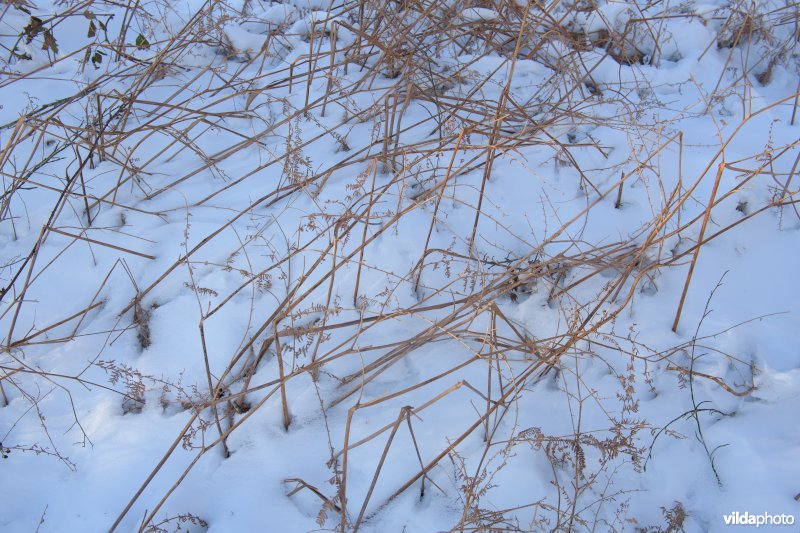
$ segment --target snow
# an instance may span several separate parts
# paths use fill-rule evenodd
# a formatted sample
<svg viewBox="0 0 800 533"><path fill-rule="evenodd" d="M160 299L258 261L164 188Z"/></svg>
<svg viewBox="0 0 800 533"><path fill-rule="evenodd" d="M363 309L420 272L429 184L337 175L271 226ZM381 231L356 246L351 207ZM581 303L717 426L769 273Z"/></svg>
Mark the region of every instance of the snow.
<svg viewBox="0 0 800 533"><path fill-rule="evenodd" d="M661 531L678 508L684 531L724 531L728 512L799 514L800 317L798 179L800 114L797 110L798 53L792 25L778 22L798 9L772 0L750 6L764 28L732 47L716 45L732 12L727 2L600 1L590 10L554 2L547 17L533 18L518 52L500 37L459 30L483 21L518 32L527 2L490 9L472 2L446 2L420 16L412 2L388 3L380 23L360 25L357 4L329 0L278 2L151 2L134 13L126 43L145 36L149 44L115 54L125 8L97 0L88 7L109 31L88 37L84 7L52 26L59 52L47 49L40 34L16 42L33 15L45 19L72 4L41 1L27 11L2 3L0 42L7 53L0 82L0 288L10 288L0 301L1 446L2 531L117 530L439 531L495 527L526 531ZM397 152L391 163L383 155L387 95L396 95ZM622 34L631 29L622 53L641 58L629 65L597 39L604 32ZM490 176L483 173L495 120L499 124ZM555 19L565 26L556 39L538 43ZM337 23L335 65L330 69L333 20ZM94 66L82 47L104 53ZM92 124L99 112L107 126L101 135ZM381 30L381 42L365 40L363 32ZM689 289L672 332L691 266ZM542 17L539 2L527 14Z"/></svg>
<svg viewBox="0 0 800 533"><path fill-rule="evenodd" d="M484 8L470 8L463 11L462 16L465 20L474 22L475 21L489 21L498 19L498 14L494 11L490 9Z"/></svg>

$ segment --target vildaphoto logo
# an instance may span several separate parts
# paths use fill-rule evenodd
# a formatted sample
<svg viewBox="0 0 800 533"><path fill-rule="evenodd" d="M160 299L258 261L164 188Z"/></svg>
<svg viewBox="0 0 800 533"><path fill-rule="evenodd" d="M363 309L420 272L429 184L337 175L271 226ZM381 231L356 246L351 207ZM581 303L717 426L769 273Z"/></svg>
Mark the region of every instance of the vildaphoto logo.
<svg viewBox="0 0 800 533"><path fill-rule="evenodd" d="M741 513L737 511L723 516L724 523L727 525L744 525L757 527L771 525L792 525L796 522L794 516L790 514L777 514L773 515L768 513L754 514L747 512Z"/></svg>

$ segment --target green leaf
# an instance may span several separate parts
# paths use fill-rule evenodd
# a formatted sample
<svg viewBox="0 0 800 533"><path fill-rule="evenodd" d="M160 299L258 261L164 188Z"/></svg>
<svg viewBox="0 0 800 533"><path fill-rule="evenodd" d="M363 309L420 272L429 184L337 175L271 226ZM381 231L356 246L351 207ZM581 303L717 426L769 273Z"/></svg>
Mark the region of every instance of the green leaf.
<svg viewBox="0 0 800 533"><path fill-rule="evenodd" d="M140 50L146 50L150 48L150 44L148 40L141 34L139 34L136 39L135 43L137 48Z"/></svg>
<svg viewBox="0 0 800 533"><path fill-rule="evenodd" d="M88 30L87 37L91 38L96 36L96 32L97 28L93 19L92 21L91 19Z"/></svg>

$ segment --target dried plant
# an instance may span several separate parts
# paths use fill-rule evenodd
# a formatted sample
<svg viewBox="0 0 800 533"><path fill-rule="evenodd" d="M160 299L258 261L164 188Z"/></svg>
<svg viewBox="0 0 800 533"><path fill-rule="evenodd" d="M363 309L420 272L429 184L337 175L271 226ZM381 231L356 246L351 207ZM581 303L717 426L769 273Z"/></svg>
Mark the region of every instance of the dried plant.
<svg viewBox="0 0 800 533"><path fill-rule="evenodd" d="M798 224L798 143L769 140L738 161L726 159L726 150L745 129L777 110L798 109L798 95L754 110L750 85L768 83L780 68L797 75L797 3L767 11L755 3L733 2L711 15L667 2L632 2L609 21L596 2L344 1L316 11L285 3L286 18L268 21L259 2L208 1L190 15L166 0L108 2L57 2L47 16L26 1L0 4L0 20L14 31L1 37L4 91L22 91L27 83L81 60L77 90L48 102L32 95L17 119L0 126L0 225L20 252L0 260L0 395L4 406L20 399L41 422L43 445L4 442L3 455L24 451L52 455L74 469L46 424L40 404L51 392L68 400L88 389L121 398L121 414L136 415L157 402L163 411L186 411L186 421L163 456L137 484L109 527L130 527L135 513L147 509L139 530L157 532L209 525L190 513L159 519L195 464L214 450L229 458L231 435L260 412L277 409L283 431L295 431L301 386L315 387L331 457L312 457L330 477L330 487L291 477L289 497L308 492L319 500L318 526L344 532L365 527L402 493L451 490L462 509L453 531L623 530L632 523L625 490L610 487L621 471L641 473L661 436L683 437L672 424L690 419L718 479L713 453L703 436L703 417L726 413L695 395L698 380L738 396L751 393L757 369L743 359L728 358L745 383L702 372L694 364L715 336L699 334L675 346L648 347L618 326L644 298L661 297L663 277L680 271L682 294L668 311L676 332L686 327L685 302L707 245L757 217L776 216L781 229ZM665 61L680 61L667 24L685 19L720 25L708 49L729 57L716 88L676 84L670 91L698 90L703 108L678 109L643 73ZM551 495L513 509L493 500L498 479L522 456L547 461ZM672 372L691 397L692 408L664 427L638 417L640 394L654 390L653 372ZM182 324L191 379L139 369L164 341L160 320ZM684 139L679 119L710 116L719 134L706 166L684 176ZM417 441L422 411L441 409L452 401L473 417L432 450ZM545 385L557 387L567 402L572 432L551 431L524 401ZM542 217L528 228L510 227L504 214L515 209L493 193L510 175ZM650 216L615 236L598 238L585 230L594 217L623 213L635 200ZM399 434L413 442L405 481L375 493L396 450ZM67 373L47 356L50 349L101 339L99 355L66 361ZM386 264L381 257L410 222L420 224L403 267ZM620 388L612 398L601 398L582 370L588 363L607 366ZM556 326L544 335L513 316L525 302L535 302ZM665 523L641 531L681 531L690 513L678 502L662 509ZM76 275L83 297L66 301L46 288L72 282L74 268L93 269L89 280ZM439 346L448 357L442 368L413 361ZM601 427L586 428L583 412L592 407L609 414ZM165 470L176 476L159 495L147 488ZM74 409L71 441L90 442ZM366 482L352 479L353 463L374 465ZM608 60L636 81L604 75ZM485 445L476 458L463 449L477 435ZM77 19L87 30L73 39L62 30ZM413 382L395 377L406 364L418 370ZM192 455L179 470L163 468L180 454ZM560 207L571 194L580 208L565 212ZM609 147L603 137L613 136L625 150ZM353 428L370 418L366 437ZM231 335L211 339L221 323ZM748 46L769 49L754 60ZM194 307L169 307L187 297ZM751 186L770 195L743 195ZM127 340L137 353L121 353Z"/></svg>

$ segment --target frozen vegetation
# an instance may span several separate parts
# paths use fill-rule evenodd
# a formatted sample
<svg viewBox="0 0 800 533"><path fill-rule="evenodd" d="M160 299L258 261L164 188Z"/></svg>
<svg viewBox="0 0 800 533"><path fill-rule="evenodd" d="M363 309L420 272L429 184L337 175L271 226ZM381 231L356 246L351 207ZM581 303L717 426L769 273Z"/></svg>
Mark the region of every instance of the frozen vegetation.
<svg viewBox="0 0 800 533"><path fill-rule="evenodd" d="M0 525L2 531L360 531L369 532L488 531L713 532L767 518L761 530L797 531L800 514L800 109L800 4L789 0L116 0L4 0L0 2Z"/></svg>

